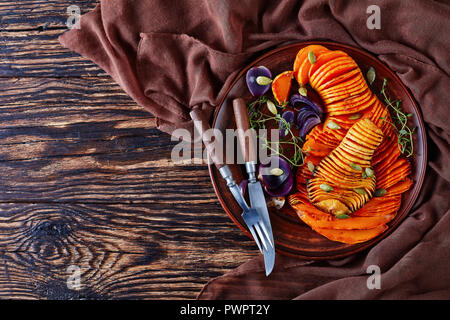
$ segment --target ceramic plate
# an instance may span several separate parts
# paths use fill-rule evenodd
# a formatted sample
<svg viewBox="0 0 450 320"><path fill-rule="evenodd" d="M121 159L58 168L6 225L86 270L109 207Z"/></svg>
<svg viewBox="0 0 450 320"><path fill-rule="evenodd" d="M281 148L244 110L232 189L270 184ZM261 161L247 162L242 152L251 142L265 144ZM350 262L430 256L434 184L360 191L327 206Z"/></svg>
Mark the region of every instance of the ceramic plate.
<svg viewBox="0 0 450 320"><path fill-rule="evenodd" d="M417 127L414 136L414 148L415 152L412 158L412 176L414 184L409 191L403 194L402 204L396 216L389 224L389 228L382 234L366 242L352 245L331 241L317 233L297 218L287 203L281 211L274 210L270 211L271 220L277 252L292 256L309 259L329 259L343 257L360 251L375 244L395 229L407 215L417 198L424 179L427 157L426 138L422 116L419 109L410 93L400 80L387 66L370 54L360 49L336 43L324 42L303 42L278 48L264 54L241 71L231 83L219 105L214 116L213 127L223 131L228 128L235 128L233 111L231 103L234 98L241 97L247 102L254 100L246 87L245 76L248 69L254 66L264 65L269 68L274 76L286 70L292 70L293 62L297 53L302 47L313 44L320 44L332 50L342 50L351 56L358 64L364 75L371 65L376 71L376 79L371 87L374 93L379 93L382 85L383 78L388 79L389 97L402 100L402 107L405 112L415 114L411 119L411 124ZM242 211L234 200L224 181L215 167L210 165L209 170L214 189L223 208L237 226L250 237L249 233L240 215ZM239 165L230 165L234 175L235 180L239 183L242 179L246 179L245 168Z"/></svg>

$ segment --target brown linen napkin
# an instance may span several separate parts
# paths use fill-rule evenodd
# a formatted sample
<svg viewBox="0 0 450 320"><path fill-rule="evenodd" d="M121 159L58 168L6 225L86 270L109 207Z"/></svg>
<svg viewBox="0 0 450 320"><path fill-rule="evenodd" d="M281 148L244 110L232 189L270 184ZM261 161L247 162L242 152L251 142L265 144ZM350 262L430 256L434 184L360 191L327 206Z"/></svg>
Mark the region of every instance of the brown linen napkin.
<svg viewBox="0 0 450 320"><path fill-rule="evenodd" d="M233 271L209 282L199 295L200 299L389 299L397 298L450 299L450 147L450 110L447 105L450 100L450 47L448 33L450 29L450 7L442 2L426 0L404 1L342 1L334 0L287 1L145 0L102 1L96 9L82 17L80 30L75 29L62 35L60 40L63 45L94 61L112 76L135 101L157 117L160 130L171 133L175 128L193 128L187 112L198 105L210 116L226 85L236 72L255 57L274 47L288 42L324 39L360 47L375 55L392 69L410 89L421 108L426 125L429 152L427 172L422 191L413 209L401 225L389 236L372 248L341 260L316 262L298 260L278 255L274 271L267 279L264 274L262 257L256 258ZM378 265L382 272L381 289L368 290L366 283L369 275L365 272L370 265ZM372 4L379 5L381 16L381 28L371 30L366 27L367 9Z"/></svg>

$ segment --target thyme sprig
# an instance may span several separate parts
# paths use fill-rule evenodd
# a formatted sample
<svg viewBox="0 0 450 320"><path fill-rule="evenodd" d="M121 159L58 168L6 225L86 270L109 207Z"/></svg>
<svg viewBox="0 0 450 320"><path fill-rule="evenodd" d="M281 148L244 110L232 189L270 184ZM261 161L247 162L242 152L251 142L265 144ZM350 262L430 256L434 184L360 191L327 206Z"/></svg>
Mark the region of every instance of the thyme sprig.
<svg viewBox="0 0 450 320"><path fill-rule="evenodd" d="M384 79L381 91L385 104L387 105L394 123L390 122L392 126L397 133L398 139L397 143L400 150L402 154L408 157L412 156L414 152L413 134L416 128L410 128L408 125L408 118L414 115L410 113L404 113L401 107L401 100L391 100L387 93L386 94L387 79ZM388 123L388 120L384 119L382 120Z"/></svg>
<svg viewBox="0 0 450 320"><path fill-rule="evenodd" d="M270 100L265 96L261 96L247 105L248 113L249 115L250 127L254 129L257 133L257 138L261 139L262 145L284 159L294 167L299 166L303 164L304 156L301 146L303 143L302 139L294 134L291 129L291 124L278 113L272 116L260 112L262 106ZM262 136L259 135L259 129L266 129L266 122L274 120L281 125L279 125L279 130L284 130L284 137L279 139L278 143L270 140L266 135ZM285 155L282 145L292 145L294 150L294 154L292 158ZM286 108L287 103L280 105L276 103L276 107L282 111Z"/></svg>

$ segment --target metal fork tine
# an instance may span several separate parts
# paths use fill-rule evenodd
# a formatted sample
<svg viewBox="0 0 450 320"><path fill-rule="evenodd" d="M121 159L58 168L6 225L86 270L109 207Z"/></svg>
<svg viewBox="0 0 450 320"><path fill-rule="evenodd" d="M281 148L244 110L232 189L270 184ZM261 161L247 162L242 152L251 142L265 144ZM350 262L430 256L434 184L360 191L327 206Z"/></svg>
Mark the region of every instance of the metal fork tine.
<svg viewBox="0 0 450 320"><path fill-rule="evenodd" d="M272 244L271 237L269 235L266 227L262 221L259 221L258 223L263 231L271 247L273 247L273 242Z"/></svg>
<svg viewBox="0 0 450 320"><path fill-rule="evenodd" d="M268 248L266 242L264 238L264 235L258 223L254 224L254 226L258 234L263 245L266 250L268 250Z"/></svg>
<svg viewBox="0 0 450 320"><path fill-rule="evenodd" d="M255 232L251 226L250 225L249 229L253 237L253 238L257 245L261 253L263 252L263 251L259 242L258 237L257 237Z"/></svg>

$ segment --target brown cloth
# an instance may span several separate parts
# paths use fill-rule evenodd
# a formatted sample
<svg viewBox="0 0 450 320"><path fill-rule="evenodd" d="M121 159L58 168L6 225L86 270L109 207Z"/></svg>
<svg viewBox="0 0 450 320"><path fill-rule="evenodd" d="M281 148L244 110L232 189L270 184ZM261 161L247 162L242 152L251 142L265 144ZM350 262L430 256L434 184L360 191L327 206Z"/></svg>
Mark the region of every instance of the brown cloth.
<svg viewBox="0 0 450 320"><path fill-rule="evenodd" d="M199 106L210 115L221 96L221 90L237 71L257 56L276 46L295 41L318 40L330 40L362 48L375 55L392 69L410 89L422 110L428 137L428 166L423 188L415 205L406 219L392 234L370 249L340 260L316 262L299 260L278 255L273 273L267 279L264 274L262 257L256 258L233 271L209 282L198 296L203 299L450 299L450 109L448 105L450 98L450 7L447 1L417 0L411 1L399 0L353 1L335 0L285 1L215 0L116 0L103 2L81 19L81 30L74 29L62 35L60 40L63 45L94 61L111 75L134 100L158 118L159 129L170 133L176 128L192 128L188 113L193 106ZM381 268L381 288L369 290L366 284L369 276L366 271L371 264ZM373 12L367 13L367 8L373 4L379 5L381 16L381 28L371 30L366 27L366 21Z"/></svg>

